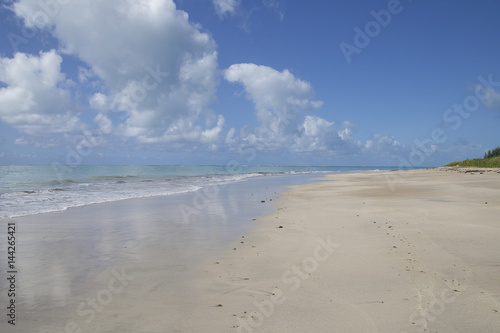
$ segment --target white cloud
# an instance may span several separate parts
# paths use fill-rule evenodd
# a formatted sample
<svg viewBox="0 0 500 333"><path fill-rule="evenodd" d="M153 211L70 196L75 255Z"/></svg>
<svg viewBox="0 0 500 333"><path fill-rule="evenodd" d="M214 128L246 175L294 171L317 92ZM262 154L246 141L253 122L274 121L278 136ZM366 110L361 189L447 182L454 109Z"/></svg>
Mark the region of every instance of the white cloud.
<svg viewBox="0 0 500 333"><path fill-rule="evenodd" d="M191 149L193 144L215 144L219 139L219 134L221 133L224 123L224 117L219 114L217 123L214 127L204 129L200 126L193 125L193 123L187 119L180 119L170 125L168 129L160 136L151 136L139 125L134 127L130 125L121 125L118 129L123 136L128 137L137 137L138 142L147 144L162 143L166 143L189 144ZM152 116L152 112L149 115L144 113L143 117L145 122L149 121L148 116Z"/></svg>
<svg viewBox="0 0 500 333"><path fill-rule="evenodd" d="M111 119L105 115L101 113L94 118L94 122L98 124L98 129L104 134L108 134L112 133L113 127Z"/></svg>
<svg viewBox="0 0 500 333"><path fill-rule="evenodd" d="M15 145L28 145L33 144L33 140L31 140L25 137L18 137L20 138L16 138L14 142Z"/></svg>
<svg viewBox="0 0 500 333"><path fill-rule="evenodd" d="M500 92L496 91L495 90L486 88L480 85L479 85L475 87L476 92L484 106L488 109L495 110L500 110Z"/></svg>
<svg viewBox="0 0 500 333"><path fill-rule="evenodd" d="M214 142L218 139L218 137L222 130L224 123L224 118L220 115L219 114L218 119L216 126L210 129L208 129L204 130L201 134L201 141L205 143L209 143Z"/></svg>
<svg viewBox="0 0 500 333"><path fill-rule="evenodd" d="M259 126L249 133L242 131L239 138L235 137L235 130L233 129L226 135L226 144L251 146L263 150L271 150L284 149L295 152L327 151L331 153L345 152L357 144L351 138L351 130L352 124L346 122L340 130L334 129L334 123L317 116L309 115L304 115L304 113L322 108L323 102L314 100L314 92L310 83L297 78L287 70L280 72L270 67L251 64L236 64L229 67L224 73L224 78L230 82L237 82L242 84L249 99L255 104L257 118L259 122Z"/></svg>
<svg viewBox="0 0 500 333"><path fill-rule="evenodd" d="M249 63L231 65L224 73L225 78L230 82L239 82L244 85L245 89L249 96L255 103L258 110L274 110L275 112L296 113L303 110L321 107L322 102L310 100L314 96L314 92L310 84L297 78L287 70L280 72L268 66L261 66Z"/></svg>
<svg viewBox="0 0 500 333"><path fill-rule="evenodd" d="M356 126L348 121L345 121L344 120L342 129L341 129L337 132L340 138L345 141L350 140L352 139L353 129Z"/></svg>
<svg viewBox="0 0 500 333"><path fill-rule="evenodd" d="M60 69L62 58L53 50L48 52L43 52L38 56L29 55L17 52L13 58L0 58L0 81L5 83L6 87L0 89L0 119L11 126L31 135L39 135L52 133L69 132L81 128L81 124L77 116L77 111L73 103L70 90L67 88L68 82Z"/></svg>
<svg viewBox="0 0 500 333"><path fill-rule="evenodd" d="M314 92L310 84L297 78L287 70L280 72L270 67L248 64L234 64L224 71L224 78L230 82L241 83L244 87L248 97L256 106L256 115L260 125L245 139L250 143L268 149L275 149L293 141L292 137L299 132L298 124L302 113L321 107L322 102L313 100Z"/></svg>
<svg viewBox="0 0 500 333"><path fill-rule="evenodd" d="M379 158L392 158L407 156L410 152L408 147L398 141L392 136L386 136L378 134L374 134L371 139L367 140L364 144L358 143L359 146L365 154L377 156Z"/></svg>
<svg viewBox="0 0 500 333"><path fill-rule="evenodd" d="M291 147L292 150L297 151L322 151L334 149L333 143L340 141L333 127L334 123L315 116L306 116L303 124L299 125L299 132L294 139L294 143Z"/></svg>
<svg viewBox="0 0 500 333"><path fill-rule="evenodd" d="M37 140L36 141L34 137L23 137L25 136L14 139L14 144L17 145L32 145L37 148L51 148L59 146L60 144L59 140L56 138L42 138L42 140Z"/></svg>
<svg viewBox="0 0 500 333"><path fill-rule="evenodd" d="M170 142L183 139L197 137L201 140L208 140L204 130L212 130L198 125L204 109L214 96L218 82L216 45L210 35L201 31L201 27L190 22L188 14L177 9L172 0L129 0L79 1L58 5L54 15L47 15L45 20L36 20L36 13L40 9L38 0L19 0L11 6L16 14L24 19L26 25L48 29L59 41L64 52L77 56L89 67L78 71L80 82L100 80L102 89L95 92L89 101L90 105L103 114L113 111L125 112L120 122L110 125L108 121L106 127L115 129L115 134L137 139L141 142ZM108 120L120 118L106 116ZM211 141L217 139L209 135Z"/></svg>
<svg viewBox="0 0 500 333"><path fill-rule="evenodd" d="M236 7L240 4L240 0L212 0L216 13L221 17L222 17L227 14L234 14Z"/></svg>
<svg viewBox="0 0 500 333"><path fill-rule="evenodd" d="M188 14L176 8L172 0L98 0L63 2L41 2L37 0L17 0L10 8L24 20L26 26L47 30L59 41L60 49L35 55L17 54L12 59L0 58L0 80L6 84L0 90L0 120L30 135L53 133L65 133L78 130L86 136L90 126L83 125L72 97L73 85L61 71L62 57L69 54L80 59L82 63L75 76L85 94L91 91L88 103L97 114L92 116L99 132L144 144L164 144L189 150L202 146L208 149L217 149L223 141L228 147L237 148L248 146L271 151L280 149L296 152L348 153L359 150L375 153L399 147L397 141L389 137L375 137L363 145L353 139L354 125L347 122L337 126L332 122L312 113L322 107L323 102L316 100L311 84L294 76L289 70L278 71L270 67L253 64L234 64L224 71L223 76L227 81L241 84L248 99L254 103L258 124L256 128L231 129L224 135L225 118L206 109L215 97L219 79L217 46L213 38L198 25L190 22ZM212 0L220 16L236 13L240 0ZM264 0L264 6L282 13L279 1ZM55 5L49 14L40 15L41 3ZM72 137L76 147L88 145L87 139ZM20 145L36 141L21 138L15 142Z"/></svg>
<svg viewBox="0 0 500 333"><path fill-rule="evenodd" d="M110 110L112 107L112 101L105 95L99 92L98 92L89 98L89 103L92 108L96 110L105 111Z"/></svg>
<svg viewBox="0 0 500 333"><path fill-rule="evenodd" d="M235 138L235 132L236 132L235 128L231 128L226 135L225 142L228 145L233 145L237 143L237 140Z"/></svg>
<svg viewBox="0 0 500 333"><path fill-rule="evenodd" d="M251 64L236 64L229 67L224 73L224 78L230 82L241 83L248 98L254 103L259 126L251 131L243 127L238 138L235 129L231 129L226 136L226 144L240 148L251 147L261 150L273 151L278 150L287 150L294 153L305 154L316 152L321 152L323 157L343 155L355 155L361 153L367 156L373 155L381 158L392 157L401 153L406 148L392 137L379 135L375 135L364 144L353 138L357 125L345 120L340 126L336 127L334 123L318 116L304 113L320 109L323 103L314 99L314 92L310 83L297 78L287 70L280 72L270 67Z"/></svg>

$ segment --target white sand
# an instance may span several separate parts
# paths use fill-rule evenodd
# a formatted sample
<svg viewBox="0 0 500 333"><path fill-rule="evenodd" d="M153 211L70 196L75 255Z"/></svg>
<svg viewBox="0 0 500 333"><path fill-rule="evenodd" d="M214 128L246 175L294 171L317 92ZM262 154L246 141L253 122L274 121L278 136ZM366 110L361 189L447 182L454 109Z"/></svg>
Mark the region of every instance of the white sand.
<svg viewBox="0 0 500 333"><path fill-rule="evenodd" d="M200 271L197 283L199 302L192 312L192 323L178 322L179 332L424 332L500 332L500 173L469 174L431 170L395 172L330 175L328 181L295 187L276 203L276 212L260 220L257 228L226 252L206 263ZM339 244L325 247L318 240Z"/></svg>

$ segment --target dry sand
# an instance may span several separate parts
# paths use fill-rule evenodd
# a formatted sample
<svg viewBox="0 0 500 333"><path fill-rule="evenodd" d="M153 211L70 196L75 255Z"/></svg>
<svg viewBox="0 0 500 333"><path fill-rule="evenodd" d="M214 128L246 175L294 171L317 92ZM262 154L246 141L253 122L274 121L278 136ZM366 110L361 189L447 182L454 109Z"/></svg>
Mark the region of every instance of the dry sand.
<svg viewBox="0 0 500 333"><path fill-rule="evenodd" d="M233 244L230 249L209 261L201 268L193 288L199 296L197 305L191 309L191 322L177 322L178 332L425 332L500 332L500 172L462 173L451 170L434 170L329 175L321 182L295 187L275 203L276 212L260 220L256 229Z"/></svg>

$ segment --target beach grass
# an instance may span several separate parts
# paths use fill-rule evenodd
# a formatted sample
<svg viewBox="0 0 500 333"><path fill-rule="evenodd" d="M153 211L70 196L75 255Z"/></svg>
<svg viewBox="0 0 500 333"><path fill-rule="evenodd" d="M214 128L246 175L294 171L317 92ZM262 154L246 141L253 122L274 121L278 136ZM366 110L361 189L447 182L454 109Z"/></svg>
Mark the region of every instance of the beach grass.
<svg viewBox="0 0 500 333"><path fill-rule="evenodd" d="M457 166L464 167L470 167L491 168L499 168L500 166L500 156L495 157L482 159L469 159L462 161L455 161L445 166L449 167Z"/></svg>

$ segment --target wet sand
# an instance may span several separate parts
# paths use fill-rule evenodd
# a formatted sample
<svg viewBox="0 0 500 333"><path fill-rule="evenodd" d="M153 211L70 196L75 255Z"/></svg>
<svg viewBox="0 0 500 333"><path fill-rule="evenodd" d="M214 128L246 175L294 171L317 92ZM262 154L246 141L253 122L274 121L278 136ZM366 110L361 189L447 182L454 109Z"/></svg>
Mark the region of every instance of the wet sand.
<svg viewBox="0 0 500 333"><path fill-rule="evenodd" d="M211 186L197 192L176 195L135 199L72 208L65 211L1 220L0 293L0 305L3 310L0 322L0 332L170 332L173 324L179 323L197 302L197 294L192 291L193 275L197 274L196 268L205 260L223 251L236 238L256 225L255 218L272 212L271 200L275 200L286 185L306 183L311 176L293 176L257 177L243 182ZM3 241L7 236L7 223L16 223L16 297L16 326L8 324L7 312L9 283L7 279L7 244Z"/></svg>

